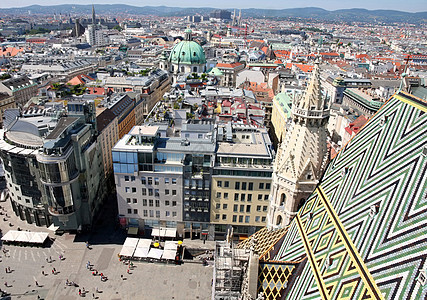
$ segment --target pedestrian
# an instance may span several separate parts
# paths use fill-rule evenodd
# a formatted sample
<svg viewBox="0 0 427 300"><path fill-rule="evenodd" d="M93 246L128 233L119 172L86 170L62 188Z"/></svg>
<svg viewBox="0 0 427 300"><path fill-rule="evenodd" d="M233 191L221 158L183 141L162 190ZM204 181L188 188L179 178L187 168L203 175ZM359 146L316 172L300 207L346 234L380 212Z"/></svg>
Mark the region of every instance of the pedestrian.
<svg viewBox="0 0 427 300"><path fill-rule="evenodd" d="M121 278L123 281L123 274L121 274Z"/></svg>
<svg viewBox="0 0 427 300"><path fill-rule="evenodd" d="M39 286L37 281L35 281L35 285L38 287Z"/></svg>
<svg viewBox="0 0 427 300"><path fill-rule="evenodd" d="M10 267L8 267L8 271L10 274L11 270Z"/></svg>
<svg viewBox="0 0 427 300"><path fill-rule="evenodd" d="M49 262L52 262L52 259L50 255L49 258Z"/></svg>
<svg viewBox="0 0 427 300"><path fill-rule="evenodd" d="M96 289L96 293L99 293L99 290L97 286Z"/></svg>
<svg viewBox="0 0 427 300"><path fill-rule="evenodd" d="M6 282L3 284L7 287L8 287L8 283Z"/></svg>
<svg viewBox="0 0 427 300"><path fill-rule="evenodd" d="M54 273L56 273L56 269L54 267L53 269Z"/></svg>
<svg viewBox="0 0 427 300"><path fill-rule="evenodd" d="M54 276L55 274L55 273L53 269L51 270L53 271L51 271Z"/></svg>
<svg viewBox="0 0 427 300"><path fill-rule="evenodd" d="M6 268L5 267L5 272L8 273L8 269Z"/></svg>
<svg viewBox="0 0 427 300"><path fill-rule="evenodd" d="M43 271L41 272L43 276L45 276L45 272Z"/></svg>
<svg viewBox="0 0 427 300"><path fill-rule="evenodd" d="M95 294L93 292L92 295L93 299L95 299Z"/></svg>
<svg viewBox="0 0 427 300"><path fill-rule="evenodd" d="M81 289L79 289L78 294L79 292L79 296L81 296Z"/></svg>
<svg viewBox="0 0 427 300"><path fill-rule="evenodd" d="M128 275L130 271L128 267L127 272Z"/></svg>

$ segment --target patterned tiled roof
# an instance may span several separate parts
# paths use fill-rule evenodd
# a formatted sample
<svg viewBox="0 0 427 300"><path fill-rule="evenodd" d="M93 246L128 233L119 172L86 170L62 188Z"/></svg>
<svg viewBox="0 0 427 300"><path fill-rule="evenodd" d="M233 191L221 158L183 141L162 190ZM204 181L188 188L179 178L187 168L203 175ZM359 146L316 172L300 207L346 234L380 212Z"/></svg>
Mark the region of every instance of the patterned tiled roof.
<svg viewBox="0 0 427 300"><path fill-rule="evenodd" d="M368 122L358 134L346 145L330 163L318 187L293 219L284 236L270 248L267 261L260 261L261 265L272 262L286 266L291 262L298 262L294 269L299 269L298 276L289 275L286 290L276 291L274 295L264 294L265 299L426 299L427 287L419 275L426 271L427 261L427 113L427 102L401 91L392 97ZM262 280L257 289L266 284ZM259 276L265 276L263 270ZM276 287L274 281L270 287Z"/></svg>
<svg viewBox="0 0 427 300"><path fill-rule="evenodd" d="M269 230L265 227L258 231L247 239L239 243L235 248L244 249L249 249L253 245L255 254L256 252L260 257L262 259L264 255L285 233L288 230L285 228L273 231L274 230Z"/></svg>

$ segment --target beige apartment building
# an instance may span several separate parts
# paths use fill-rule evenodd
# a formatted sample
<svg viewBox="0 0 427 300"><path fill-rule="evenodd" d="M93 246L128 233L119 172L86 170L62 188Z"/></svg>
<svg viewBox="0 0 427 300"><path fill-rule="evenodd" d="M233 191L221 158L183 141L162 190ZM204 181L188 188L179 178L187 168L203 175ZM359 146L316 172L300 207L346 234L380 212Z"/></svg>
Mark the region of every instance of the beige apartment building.
<svg viewBox="0 0 427 300"><path fill-rule="evenodd" d="M272 163L274 156L272 145L266 129L245 125L239 125L228 123L224 127L218 126L218 145L214 170L212 175L211 196L211 224L215 225L215 232L217 237L226 232L228 227L233 226L234 233L242 237L248 236L261 227L266 226L266 219L269 203L269 196L272 178Z"/></svg>

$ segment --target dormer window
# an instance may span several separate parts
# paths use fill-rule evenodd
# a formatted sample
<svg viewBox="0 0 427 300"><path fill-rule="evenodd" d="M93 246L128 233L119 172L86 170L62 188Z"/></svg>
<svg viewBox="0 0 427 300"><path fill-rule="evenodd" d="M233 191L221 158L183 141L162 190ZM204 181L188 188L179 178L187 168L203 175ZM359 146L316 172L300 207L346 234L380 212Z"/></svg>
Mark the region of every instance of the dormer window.
<svg viewBox="0 0 427 300"><path fill-rule="evenodd" d="M193 56L196 56L196 52L193 52Z"/></svg>
<svg viewBox="0 0 427 300"><path fill-rule="evenodd" d="M185 52L182 52L182 56L186 55L185 54Z"/></svg>

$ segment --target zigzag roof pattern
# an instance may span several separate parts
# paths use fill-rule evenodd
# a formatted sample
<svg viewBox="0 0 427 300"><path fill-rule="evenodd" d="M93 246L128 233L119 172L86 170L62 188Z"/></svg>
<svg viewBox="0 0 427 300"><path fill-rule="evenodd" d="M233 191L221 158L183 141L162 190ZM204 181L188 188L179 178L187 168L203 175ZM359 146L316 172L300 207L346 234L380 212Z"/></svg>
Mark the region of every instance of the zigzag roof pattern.
<svg viewBox="0 0 427 300"><path fill-rule="evenodd" d="M270 262L286 264L300 261L295 267L299 276L289 276L283 289L278 289L274 277L268 276L268 282L258 283L268 295L267 299L425 299L427 295L426 272L427 264L427 102L403 92L398 92L375 114L355 137L345 146L329 164L320 183L292 221L286 233L271 249L267 256ZM275 295L269 287L274 287Z"/></svg>

